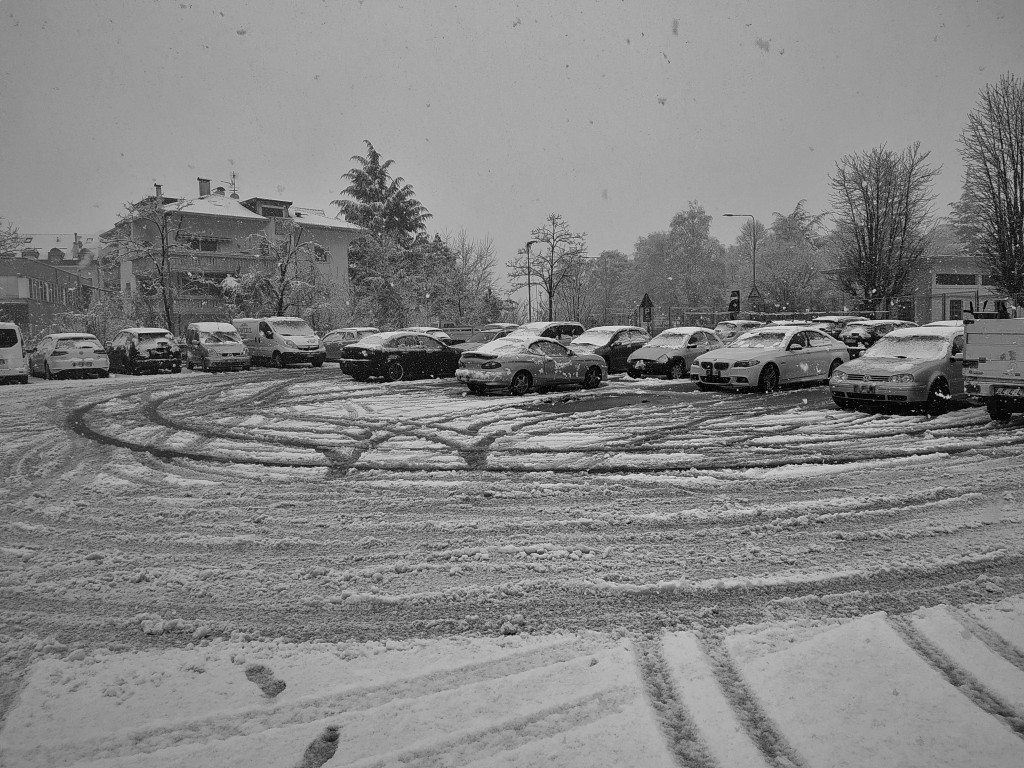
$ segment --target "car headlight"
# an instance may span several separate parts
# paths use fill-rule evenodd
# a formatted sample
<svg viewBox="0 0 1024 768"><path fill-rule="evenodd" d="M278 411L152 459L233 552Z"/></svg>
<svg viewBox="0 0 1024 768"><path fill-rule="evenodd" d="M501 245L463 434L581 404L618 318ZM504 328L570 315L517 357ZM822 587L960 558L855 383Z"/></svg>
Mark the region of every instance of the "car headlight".
<svg viewBox="0 0 1024 768"><path fill-rule="evenodd" d="M760 365L760 361L755 359L756 360L746 360L736 361L732 364L734 368L754 367Z"/></svg>
<svg viewBox="0 0 1024 768"><path fill-rule="evenodd" d="M903 374L899 374L893 375L888 378L889 382L898 383L912 383L916 380L912 374L905 373Z"/></svg>
<svg viewBox="0 0 1024 768"><path fill-rule="evenodd" d="M293 341L289 339L288 338L285 342L286 346L292 347L293 348L297 348L297 344Z"/></svg>
<svg viewBox="0 0 1024 768"><path fill-rule="evenodd" d="M667 355L662 355L657 358L657 362L661 363L665 363L669 360Z"/></svg>
<svg viewBox="0 0 1024 768"><path fill-rule="evenodd" d="M837 381L844 381L848 379L848 375L845 371L837 370L832 374L832 380Z"/></svg>

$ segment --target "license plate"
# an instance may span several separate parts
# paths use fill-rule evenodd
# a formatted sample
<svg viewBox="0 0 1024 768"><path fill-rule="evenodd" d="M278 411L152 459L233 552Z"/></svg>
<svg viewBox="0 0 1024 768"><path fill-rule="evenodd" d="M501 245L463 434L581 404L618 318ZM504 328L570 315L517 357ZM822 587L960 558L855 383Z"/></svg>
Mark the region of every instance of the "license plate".
<svg viewBox="0 0 1024 768"><path fill-rule="evenodd" d="M87 367L92 366L92 361L74 361L72 366L79 367Z"/></svg>
<svg viewBox="0 0 1024 768"><path fill-rule="evenodd" d="M876 387L873 385L862 384L862 385L853 385L853 391L859 393L867 393L871 394L875 393Z"/></svg>
<svg viewBox="0 0 1024 768"><path fill-rule="evenodd" d="M1024 387L1007 387L997 386L995 389L995 394L999 396L1016 397L1024 397Z"/></svg>

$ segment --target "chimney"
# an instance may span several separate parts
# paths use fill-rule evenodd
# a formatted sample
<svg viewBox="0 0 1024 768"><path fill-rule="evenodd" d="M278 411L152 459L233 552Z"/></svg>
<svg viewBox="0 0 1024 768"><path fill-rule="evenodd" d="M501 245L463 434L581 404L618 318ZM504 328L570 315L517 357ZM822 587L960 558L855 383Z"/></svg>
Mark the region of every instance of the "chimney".
<svg viewBox="0 0 1024 768"><path fill-rule="evenodd" d="M210 179L200 178L196 178L199 183L199 193L201 197L204 197L210 195L211 191L210 183L211 185Z"/></svg>
<svg viewBox="0 0 1024 768"><path fill-rule="evenodd" d="M154 184L155 190L155 197L158 199L162 198L162 184Z"/></svg>

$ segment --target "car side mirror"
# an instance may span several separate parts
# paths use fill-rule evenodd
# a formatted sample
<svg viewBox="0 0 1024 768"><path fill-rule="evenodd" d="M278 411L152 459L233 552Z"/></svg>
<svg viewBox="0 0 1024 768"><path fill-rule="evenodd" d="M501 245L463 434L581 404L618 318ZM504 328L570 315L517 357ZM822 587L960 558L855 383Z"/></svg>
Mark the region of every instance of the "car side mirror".
<svg viewBox="0 0 1024 768"><path fill-rule="evenodd" d="M803 349L803 345L796 343L794 343L789 346L789 351L799 351Z"/></svg>
<svg viewBox="0 0 1024 768"><path fill-rule="evenodd" d="M275 336L273 331L266 331L265 330L264 335L267 339L271 339Z"/></svg>
<svg viewBox="0 0 1024 768"><path fill-rule="evenodd" d="M698 346L696 342L691 342L687 344L687 349L694 349Z"/></svg>

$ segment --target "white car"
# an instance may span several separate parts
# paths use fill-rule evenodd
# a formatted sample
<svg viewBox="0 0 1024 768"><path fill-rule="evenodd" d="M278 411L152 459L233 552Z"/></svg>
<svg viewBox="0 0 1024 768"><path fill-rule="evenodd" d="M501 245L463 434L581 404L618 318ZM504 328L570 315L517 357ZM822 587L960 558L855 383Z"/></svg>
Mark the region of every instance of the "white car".
<svg viewBox="0 0 1024 768"><path fill-rule="evenodd" d="M844 343L816 329L801 325L771 325L756 329L743 335L727 346L701 355L694 360L690 371L691 379L699 389L748 389L757 388L765 392L775 391L780 385L801 382L827 382L836 368L851 358Z"/></svg>
<svg viewBox="0 0 1024 768"><path fill-rule="evenodd" d="M29 355L29 373L34 376L42 376L46 378L96 376L104 379L109 376L109 360L107 352L99 341L94 335L83 333L56 333L47 335Z"/></svg>

